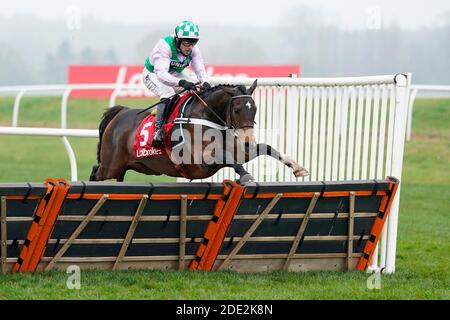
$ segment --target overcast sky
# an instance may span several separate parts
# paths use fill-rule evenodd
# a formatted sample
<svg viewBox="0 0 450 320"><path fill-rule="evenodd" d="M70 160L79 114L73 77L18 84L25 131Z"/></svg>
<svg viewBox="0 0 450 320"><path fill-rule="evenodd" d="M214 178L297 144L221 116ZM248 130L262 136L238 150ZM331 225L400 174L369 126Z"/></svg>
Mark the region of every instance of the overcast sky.
<svg viewBox="0 0 450 320"><path fill-rule="evenodd" d="M37 1L27 0L14 1L10 0L1 0L0 14L4 16L11 16L17 13L30 13L44 19L67 19L71 6L75 6L81 12L81 24L84 17L90 17L107 22L134 24L166 23L171 26L179 20L190 19L201 24L213 24L241 26L260 24L278 26L285 24L296 10L300 10L301 6L306 6L320 13L329 23L338 24L345 29L366 28L368 21L379 20L381 27L396 23L399 27L415 29L426 26L437 25L445 12L450 12L450 0L334 0L261 0L257 1L229 0L218 1L206 0L129 0L118 3L108 0L41 0Z"/></svg>

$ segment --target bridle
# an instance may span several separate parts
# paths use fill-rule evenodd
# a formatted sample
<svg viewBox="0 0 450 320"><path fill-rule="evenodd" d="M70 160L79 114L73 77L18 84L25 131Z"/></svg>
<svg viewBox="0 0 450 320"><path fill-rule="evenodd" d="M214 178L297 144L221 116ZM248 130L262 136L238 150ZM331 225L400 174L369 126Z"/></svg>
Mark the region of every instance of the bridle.
<svg viewBox="0 0 450 320"><path fill-rule="evenodd" d="M229 105L227 108L227 121L229 121L230 125L231 128L235 130L240 129L249 128L253 129L253 123L251 126L247 125L241 126L236 127L232 125L232 121L231 116L233 110L233 106L232 103L234 99L243 98L251 98L252 100L252 96L250 95L239 95L235 96L232 96L230 100Z"/></svg>
<svg viewBox="0 0 450 320"><path fill-rule="evenodd" d="M205 107L209 109L220 122L226 127L230 129L236 130L239 129L249 128L253 129L254 125L234 126L232 122L231 115L233 108L233 104L232 104L234 99L243 98L249 98L253 99L251 95L242 95L232 96L227 107L226 114L226 121L225 121L194 91L191 91L199 100Z"/></svg>

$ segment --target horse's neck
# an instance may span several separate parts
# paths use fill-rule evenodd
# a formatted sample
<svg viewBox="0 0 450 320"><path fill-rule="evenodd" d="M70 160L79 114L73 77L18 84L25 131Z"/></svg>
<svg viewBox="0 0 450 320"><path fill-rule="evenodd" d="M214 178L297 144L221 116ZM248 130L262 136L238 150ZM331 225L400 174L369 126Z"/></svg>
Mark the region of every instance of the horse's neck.
<svg viewBox="0 0 450 320"><path fill-rule="evenodd" d="M196 104L201 106L196 108L201 110L210 108L211 109L220 116L226 121L226 116L227 106L229 102L230 96L226 93L220 90L218 90L203 98L202 98L208 106L208 108L204 106L201 102ZM209 119L212 115L211 114L212 112L208 110L205 112L209 115ZM213 121L217 120L213 115Z"/></svg>

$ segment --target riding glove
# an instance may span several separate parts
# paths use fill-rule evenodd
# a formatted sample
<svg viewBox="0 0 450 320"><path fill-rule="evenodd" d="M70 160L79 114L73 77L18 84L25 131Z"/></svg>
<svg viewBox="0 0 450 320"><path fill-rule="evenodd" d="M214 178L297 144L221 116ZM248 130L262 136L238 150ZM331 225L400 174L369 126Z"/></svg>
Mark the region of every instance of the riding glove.
<svg viewBox="0 0 450 320"><path fill-rule="evenodd" d="M202 85L203 89L210 89L211 87L211 85L207 82L203 82Z"/></svg>
<svg viewBox="0 0 450 320"><path fill-rule="evenodd" d="M197 89L194 83L181 79L178 84L181 87L187 90L192 90L196 91Z"/></svg>

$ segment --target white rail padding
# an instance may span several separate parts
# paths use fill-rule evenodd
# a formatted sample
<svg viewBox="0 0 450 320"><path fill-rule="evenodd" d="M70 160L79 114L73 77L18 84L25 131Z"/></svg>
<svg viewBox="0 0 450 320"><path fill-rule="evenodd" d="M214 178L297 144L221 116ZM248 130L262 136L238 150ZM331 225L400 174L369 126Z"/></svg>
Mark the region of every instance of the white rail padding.
<svg viewBox="0 0 450 320"><path fill-rule="evenodd" d="M0 127L0 134L7 135L19 135L42 136L60 136L60 137L64 136L75 137L90 137L99 138L99 130L81 129L72 129L50 128L45 128L23 127Z"/></svg>

